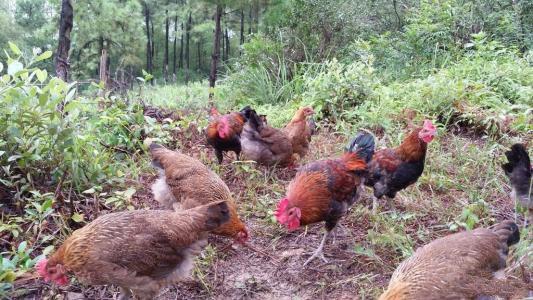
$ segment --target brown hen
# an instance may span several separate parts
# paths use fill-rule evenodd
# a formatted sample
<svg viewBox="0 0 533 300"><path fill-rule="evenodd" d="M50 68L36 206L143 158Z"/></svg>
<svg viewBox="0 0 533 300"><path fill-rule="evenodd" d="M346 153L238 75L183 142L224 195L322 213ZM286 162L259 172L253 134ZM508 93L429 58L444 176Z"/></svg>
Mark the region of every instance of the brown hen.
<svg viewBox="0 0 533 300"><path fill-rule="evenodd" d="M291 165L294 161L292 145L290 140L286 133L279 129L270 126L264 123L254 110L250 110L247 114L248 120L244 126L241 136L241 140L242 152L245 159L256 161L257 163L265 165L277 165L284 166Z"/></svg>
<svg viewBox="0 0 533 300"><path fill-rule="evenodd" d="M387 290L381 295L380 300L474 299L478 297L499 295L500 296L509 297L517 293L518 282L514 282L497 279L501 276L506 265L506 258L509 251L508 247L519 241L519 229L513 221L506 221L489 228L481 228L470 231L456 233L436 240L418 249L412 256L401 263L393 274Z"/></svg>
<svg viewBox="0 0 533 300"><path fill-rule="evenodd" d="M311 107L304 107L297 110L297 111L289 123L285 127L283 131L288 137L291 142L292 148L294 153L298 154L300 159L304 157L307 153L309 149L309 144L311 140L312 132L310 125L307 121L307 117L312 115L315 113Z"/></svg>
<svg viewBox="0 0 533 300"><path fill-rule="evenodd" d="M235 238L239 242L244 243L248 238L248 232L245 225L240 219L237 213L236 205L229 189L222 179L215 173L209 169L202 163L196 159L176 151L170 150L162 146L153 143L150 147L152 159L152 163L160 172L160 177L152 186L152 191L156 200L162 204L168 209L187 209L216 201L223 200L227 202L230 210L230 221L212 232L216 234Z"/></svg>
<svg viewBox="0 0 533 300"><path fill-rule="evenodd" d="M83 283L90 285L100 285L111 284L121 287L121 299L129 299L132 291L139 299L153 299L161 288L189 276L193 265L193 259L207 243L206 232L218 227L229 219L229 211L226 203L222 201L178 212L161 210L144 210L117 212L101 216L82 228L75 231L50 258L41 260L37 266L38 273L47 281L51 280L57 284L63 285L68 283L67 275L74 275Z"/></svg>

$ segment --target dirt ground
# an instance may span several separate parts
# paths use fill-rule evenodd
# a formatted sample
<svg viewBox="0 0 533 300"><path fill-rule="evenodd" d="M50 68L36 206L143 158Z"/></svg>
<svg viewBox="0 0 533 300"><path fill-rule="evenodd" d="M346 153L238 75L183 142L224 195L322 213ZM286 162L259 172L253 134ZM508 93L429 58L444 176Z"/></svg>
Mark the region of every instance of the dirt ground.
<svg viewBox="0 0 533 300"><path fill-rule="evenodd" d="M376 228L369 210L371 190L367 190L361 199L341 221L333 236L324 248L327 264L318 259L304 268L303 263L319 243L323 233L323 224L317 224L289 233L272 221L272 212L285 187L296 171L258 167L250 175L227 157L222 168L213 163L209 164L218 170L234 195L251 234L250 247L230 245L230 240L219 237L209 237L210 244L198 260L191 279L163 290L156 299L374 299L387 284L390 276L403 256L396 250L381 247L366 255L364 250L355 251L356 245L367 245L369 232ZM84 287L77 284L58 289L37 281L25 283L29 292L26 299L117 299L118 289L111 287ZM448 227L443 225L439 215L430 212L404 226L405 233L411 236L414 248L424 243L420 238L419 230L429 230L424 239L429 240L449 233ZM215 161L212 151L206 147L200 132L194 128L186 133L177 133L175 137L177 149L210 163ZM343 150L344 139L328 132L323 132L313 138L312 146L313 152L306 160L328 157ZM134 184L138 189L131 202L137 208L159 208L158 203L153 200L149 187L155 179L154 173L145 173ZM394 203L394 212L406 214L418 204L401 192ZM513 205L509 199L498 195L499 199L494 199L500 206L498 219L510 216ZM444 207L454 199L453 190L448 196L440 195L440 201ZM418 189L428 197L435 191L421 183Z"/></svg>

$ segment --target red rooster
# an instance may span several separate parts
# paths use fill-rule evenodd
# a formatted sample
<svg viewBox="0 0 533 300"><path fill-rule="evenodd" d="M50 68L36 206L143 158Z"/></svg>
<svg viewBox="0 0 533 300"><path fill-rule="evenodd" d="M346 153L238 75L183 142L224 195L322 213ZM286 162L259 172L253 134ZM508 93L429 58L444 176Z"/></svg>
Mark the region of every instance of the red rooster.
<svg viewBox="0 0 533 300"><path fill-rule="evenodd" d="M232 112L222 116L213 106L210 113L210 122L206 130L208 144L213 147L219 163L222 163L223 159L223 151L233 151L239 159L241 148L240 136L242 132L245 121L246 123L245 111L251 108L247 106L240 112Z"/></svg>
<svg viewBox="0 0 533 300"><path fill-rule="evenodd" d="M286 226L290 230L294 230L301 226L324 221L326 226L326 231L319 246L309 259L305 262L304 266L314 259L319 256L326 262L323 252L323 248L328 235L335 227L340 218L345 215L349 207L358 199L359 193L367 167L365 161L362 157L366 157L368 153L372 153L374 149L374 138L369 134L358 136L354 144L355 152L345 153L341 158L316 161L301 167L289 185L286 196L278 204L274 215L279 223Z"/></svg>
<svg viewBox="0 0 533 300"><path fill-rule="evenodd" d="M394 198L397 192L416 182L421 175L424 169L425 160L427 149L427 144L433 140L436 134L436 128L431 121L425 120L422 127L416 129L407 136L399 147L392 149L388 148L377 151L373 156L368 166L368 176L365 181L365 185L372 187L374 191L373 208L374 214L377 208L377 201L385 195L390 198Z"/></svg>

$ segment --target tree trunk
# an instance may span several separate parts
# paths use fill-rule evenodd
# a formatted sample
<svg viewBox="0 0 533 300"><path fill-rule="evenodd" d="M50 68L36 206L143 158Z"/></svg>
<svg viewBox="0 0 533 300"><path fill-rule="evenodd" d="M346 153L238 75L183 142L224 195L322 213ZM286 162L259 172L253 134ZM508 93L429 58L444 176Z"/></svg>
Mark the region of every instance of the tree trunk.
<svg viewBox="0 0 533 300"><path fill-rule="evenodd" d="M155 50L155 45L154 38L155 36L154 31L154 27L153 20L154 19L150 18L151 30L151 35L152 39L151 46L152 66L153 69L153 62L155 58L156 55Z"/></svg>
<svg viewBox="0 0 533 300"><path fill-rule="evenodd" d="M245 10L241 9L240 14L240 45L244 44L245 39L244 36L244 11Z"/></svg>
<svg viewBox="0 0 533 300"><path fill-rule="evenodd" d="M190 33L192 22L192 12L189 12L189 16L186 28L186 39L185 58L185 82L188 83L189 79L190 58L190 47L189 49L190 43Z"/></svg>
<svg viewBox="0 0 533 300"><path fill-rule="evenodd" d="M168 80L168 73L169 53L169 24L168 9L169 1L167 1L167 8L165 11L165 51L163 61L163 74L165 82L165 84Z"/></svg>
<svg viewBox="0 0 533 300"><path fill-rule="evenodd" d="M202 49L201 44L201 39L199 39L197 43L197 48L198 64L198 71L201 72L202 66L201 57L202 57L201 53L202 55L201 47Z"/></svg>
<svg viewBox="0 0 533 300"><path fill-rule="evenodd" d="M226 25L225 32L225 37L226 55L226 62L229 59L230 55L230 42L228 30L227 26Z"/></svg>
<svg viewBox="0 0 533 300"><path fill-rule="evenodd" d="M402 30L401 29L403 25L402 26L402 21L397 9L397 1L395 0L393 0L393 5L395 13L397 18L398 26L398 30Z"/></svg>
<svg viewBox="0 0 533 300"><path fill-rule="evenodd" d="M146 30L147 41L146 48L146 64L147 72L151 74L153 72L152 65L152 38L150 32L150 12L148 6L148 5L145 0L143 3L144 5L145 22Z"/></svg>
<svg viewBox="0 0 533 300"><path fill-rule="evenodd" d="M56 73L57 77L61 79L66 82L68 80L69 70L69 59L68 59L71 41L70 36L73 25L73 10L71 0L62 0L62 5L60 19L59 36L59 40L55 64Z"/></svg>
<svg viewBox="0 0 533 300"><path fill-rule="evenodd" d="M179 64L179 68L183 68L184 49L184 24L182 21L181 26L181 33L182 31L180 42L180 51Z"/></svg>
<svg viewBox="0 0 533 300"><path fill-rule="evenodd" d="M217 74L217 65L220 53L220 39L221 31L220 20L223 10L222 5L217 3L215 18L215 25L214 44L212 57L211 64L209 79L209 85L210 89L209 94L209 101L211 102L211 106L213 105L212 100L213 102L213 89L215 85Z"/></svg>
<svg viewBox="0 0 533 300"><path fill-rule="evenodd" d="M249 17L249 21L248 19L249 23L248 34L251 35L252 33L252 26L253 18L252 14L253 8L253 4L250 4Z"/></svg>
<svg viewBox="0 0 533 300"><path fill-rule="evenodd" d="M178 22L177 13L174 19L174 32L173 51L173 81L176 82L177 78L177 73L176 75L177 67L177 51L176 53L177 47L177 20ZM176 3L177 5L177 0Z"/></svg>
<svg viewBox="0 0 533 300"><path fill-rule="evenodd" d="M226 49L225 44L225 40L224 36L222 36L221 43L221 53L222 53L221 57L222 61L225 61L226 59L226 55L225 51ZM222 35L223 31L221 28L221 33Z"/></svg>
<svg viewBox="0 0 533 300"><path fill-rule="evenodd" d="M100 83L103 83L104 88L100 92L100 96L102 97L104 92L107 87L107 80L108 82L107 74L108 76L107 67L108 60L107 49L105 48L104 47L101 51L100 63L99 70L99 79Z"/></svg>

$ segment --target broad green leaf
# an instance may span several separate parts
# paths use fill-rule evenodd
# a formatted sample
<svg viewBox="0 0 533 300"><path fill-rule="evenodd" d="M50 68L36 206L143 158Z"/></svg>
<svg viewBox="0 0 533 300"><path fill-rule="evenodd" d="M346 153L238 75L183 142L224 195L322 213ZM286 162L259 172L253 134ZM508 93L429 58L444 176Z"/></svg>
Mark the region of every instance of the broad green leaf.
<svg viewBox="0 0 533 300"><path fill-rule="evenodd" d="M0 282L6 282L13 283L16 278L16 277L15 273L11 270L7 270L4 274L3 272L1 276L0 274Z"/></svg>
<svg viewBox="0 0 533 300"><path fill-rule="evenodd" d="M128 188L125 192L124 190L124 197L129 200L135 193L136 191L136 189L132 187Z"/></svg>
<svg viewBox="0 0 533 300"><path fill-rule="evenodd" d="M37 62L48 59L49 58L52 56L52 51L45 51L45 52L41 54L37 57L35 61Z"/></svg>
<svg viewBox="0 0 533 300"><path fill-rule="evenodd" d="M50 253L51 253L51 251L55 248L53 247L55 246L51 245L47 247L43 250L43 254L46 255Z"/></svg>
<svg viewBox="0 0 533 300"><path fill-rule="evenodd" d="M35 71L35 73L39 82L43 83L46 80L47 76L47 71L45 70L41 70L39 69Z"/></svg>
<svg viewBox="0 0 533 300"><path fill-rule="evenodd" d="M73 99L76 92L76 89L71 89L68 93L66 97L65 98L65 102L69 102Z"/></svg>
<svg viewBox="0 0 533 300"><path fill-rule="evenodd" d="M22 155L13 155L8 158L8 162L14 161L22 157Z"/></svg>
<svg viewBox="0 0 533 300"><path fill-rule="evenodd" d="M76 213L71 217L73 221L75 221L77 223L83 222L84 220L84 215L82 214Z"/></svg>
<svg viewBox="0 0 533 300"><path fill-rule="evenodd" d="M9 46L11 50L15 55L20 56L22 55L21 51L18 47L18 46L11 42L8 42Z"/></svg>
<svg viewBox="0 0 533 300"><path fill-rule="evenodd" d="M20 243L17 249L17 252L20 253L25 251L27 246L27 241L24 241Z"/></svg>
<svg viewBox="0 0 533 300"><path fill-rule="evenodd" d="M93 188L95 187L91 188L82 192L82 193L89 194L94 194L95 192L95 188Z"/></svg>
<svg viewBox="0 0 533 300"><path fill-rule="evenodd" d="M48 93L43 93L39 95L39 105L41 106L45 106L47 103L49 98L48 97Z"/></svg>
<svg viewBox="0 0 533 300"><path fill-rule="evenodd" d="M8 65L8 69L7 73L12 76L14 76L17 72L21 71L24 67L22 63L18 61L14 61Z"/></svg>
<svg viewBox="0 0 533 300"><path fill-rule="evenodd" d="M43 211L47 211L48 209L52 208L53 200L54 199L48 199L48 200L44 202L43 207L42 206Z"/></svg>

